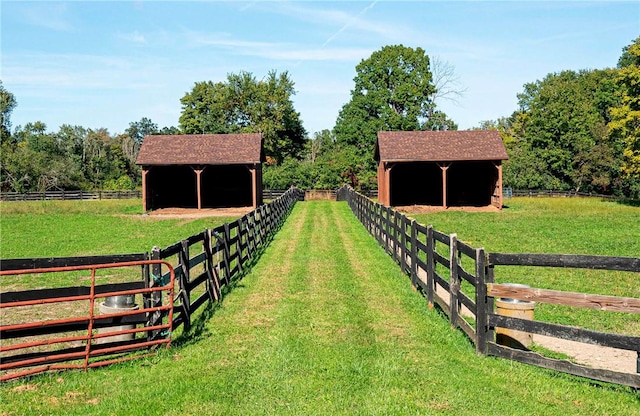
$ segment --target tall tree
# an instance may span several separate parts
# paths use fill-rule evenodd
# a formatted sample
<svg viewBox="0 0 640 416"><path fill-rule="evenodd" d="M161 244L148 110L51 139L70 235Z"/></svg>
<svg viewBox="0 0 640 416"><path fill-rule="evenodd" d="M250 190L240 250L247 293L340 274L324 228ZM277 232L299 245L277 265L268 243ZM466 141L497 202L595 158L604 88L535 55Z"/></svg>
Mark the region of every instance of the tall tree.
<svg viewBox="0 0 640 416"><path fill-rule="evenodd" d="M619 139L624 142L622 171L632 195L640 198L640 36L632 44L624 48L623 53L619 61L619 69L616 77L616 81L620 87L619 93L620 105L611 109L612 119L609 125L610 135L613 140Z"/></svg>
<svg viewBox="0 0 640 416"><path fill-rule="evenodd" d="M7 139L11 136L11 124L10 117L13 110L17 104L15 97L12 93L6 90L2 84L2 81L0 81L0 141L4 142Z"/></svg>
<svg viewBox="0 0 640 416"><path fill-rule="evenodd" d="M437 90L433 83L429 57L421 47L415 49L401 45L384 46L356 66L356 75L350 101L345 104L339 114L334 130L339 143L354 145L364 154L371 154L376 138L377 132L383 130L419 130L429 125L429 116L436 114L433 98Z"/></svg>
<svg viewBox="0 0 640 416"><path fill-rule="evenodd" d="M144 117L139 120L141 121L133 122L129 123L129 127L124 131L139 145L142 143L144 136L158 134L158 125L148 118Z"/></svg>
<svg viewBox="0 0 640 416"><path fill-rule="evenodd" d="M293 107L292 97L295 93L294 84L287 72L279 73L272 71L262 80L258 80L249 72L228 75L226 82L214 83L210 81L196 83L193 89L181 99L182 111L179 121L182 131L188 134L211 133L261 133L263 137L265 154L271 163L279 163L289 157L299 159L303 154L306 133L299 116Z"/></svg>
<svg viewBox="0 0 640 416"><path fill-rule="evenodd" d="M610 192L610 185L617 175L616 170L619 165L615 159L616 143L607 140L607 124L610 119L609 108L616 103L614 70L585 70L581 71L563 71L559 73L547 75L543 80L525 84L523 93L518 95L520 108L518 116L514 123L514 134L521 138L518 155L536 164L524 166L535 166L530 173L540 169L544 174L536 174L543 182L537 184L547 189L595 190L601 192Z"/></svg>

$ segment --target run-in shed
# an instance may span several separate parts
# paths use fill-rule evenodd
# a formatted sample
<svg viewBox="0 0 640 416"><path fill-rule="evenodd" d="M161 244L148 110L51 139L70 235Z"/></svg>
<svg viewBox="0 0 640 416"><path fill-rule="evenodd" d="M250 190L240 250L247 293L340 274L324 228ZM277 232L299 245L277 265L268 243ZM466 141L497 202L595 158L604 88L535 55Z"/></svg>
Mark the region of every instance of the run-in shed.
<svg viewBox="0 0 640 416"><path fill-rule="evenodd" d="M143 211L173 207L202 209L209 208L259 206L262 202L262 167L263 155L261 134L245 134L160 135L145 136L136 163L142 167Z"/></svg>
<svg viewBox="0 0 640 416"><path fill-rule="evenodd" d="M502 207L502 160L508 159L505 147L498 131L476 130L472 131L415 131L379 132L374 157L378 164L378 198L381 203L388 206L425 205L437 205L445 208L453 206L490 206Z"/></svg>

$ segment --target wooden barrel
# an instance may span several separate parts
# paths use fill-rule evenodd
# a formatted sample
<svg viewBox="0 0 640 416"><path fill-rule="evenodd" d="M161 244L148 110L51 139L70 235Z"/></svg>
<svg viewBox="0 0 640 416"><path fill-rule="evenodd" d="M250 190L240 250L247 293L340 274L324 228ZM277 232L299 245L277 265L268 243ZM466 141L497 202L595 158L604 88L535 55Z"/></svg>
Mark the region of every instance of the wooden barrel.
<svg viewBox="0 0 640 416"><path fill-rule="evenodd" d="M535 302L531 301L525 301L516 299L502 298L498 298L496 301L497 314L504 316L530 320L534 320L534 314ZM526 332L498 327L496 329L496 343L518 349L528 349L532 343L532 334ZM516 286L528 287L524 285L518 285Z"/></svg>

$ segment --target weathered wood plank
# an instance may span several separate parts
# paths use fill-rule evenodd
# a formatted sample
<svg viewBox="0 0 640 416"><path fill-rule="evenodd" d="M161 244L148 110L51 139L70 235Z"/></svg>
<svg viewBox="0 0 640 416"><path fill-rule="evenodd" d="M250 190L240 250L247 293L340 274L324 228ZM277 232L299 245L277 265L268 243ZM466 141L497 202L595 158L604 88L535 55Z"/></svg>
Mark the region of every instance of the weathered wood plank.
<svg viewBox="0 0 640 416"><path fill-rule="evenodd" d="M472 314L476 314L476 305L474 300L473 300L463 292L459 291L458 294L458 301L468 309Z"/></svg>
<svg viewBox="0 0 640 416"><path fill-rule="evenodd" d="M458 276L462 278L471 284L475 286L476 284L476 279L477 279L475 275L468 272L460 265L458 265Z"/></svg>
<svg viewBox="0 0 640 416"><path fill-rule="evenodd" d="M445 266L448 270L450 267L449 259L443 256L434 250L433 253L433 258L435 262Z"/></svg>
<svg viewBox="0 0 640 416"><path fill-rule="evenodd" d="M525 288L491 283L487 285L487 292L489 296L515 299L586 308L599 310L632 313L640 313L640 298L635 298L621 297L593 294L570 292L546 289L534 288Z"/></svg>
<svg viewBox="0 0 640 416"><path fill-rule="evenodd" d="M640 272L640 258L603 256L560 254L538 254L524 253L520 254L512 253L489 253L488 256L489 263L496 265L514 265L529 266L552 267L565 267L595 269Z"/></svg>
<svg viewBox="0 0 640 416"><path fill-rule="evenodd" d="M22 270L40 268L47 268L73 266L79 266L112 263L119 263L135 261L143 261L148 259L148 253L135 253L131 254L121 254L98 256L64 257L50 258L31 258L9 259L0 259L0 270L4 271L13 270Z"/></svg>
<svg viewBox="0 0 640 416"><path fill-rule="evenodd" d="M486 256L483 248L476 249L476 273L478 282L476 286L475 296L476 310L476 331L477 335L476 352L479 354L487 354L487 342L491 339L492 335L488 322L488 315L489 311L493 311L493 304L489 308L488 299L486 292L486 271L485 264Z"/></svg>
<svg viewBox="0 0 640 416"><path fill-rule="evenodd" d="M434 240L438 241L447 245L450 245L450 236L446 234L440 232L434 229L433 230L433 236Z"/></svg>
<svg viewBox="0 0 640 416"><path fill-rule="evenodd" d="M458 268L457 238L456 234L451 234L450 237L451 244L450 245L450 255L449 259L451 266L449 276L449 298L450 296L449 302L451 314L450 315L450 322L451 326L455 327L459 312L458 295L460 284L458 274Z"/></svg>
<svg viewBox="0 0 640 416"><path fill-rule="evenodd" d="M476 249L459 240L457 240L457 245L458 251L462 253L468 257L475 260L476 253Z"/></svg>
<svg viewBox="0 0 640 416"><path fill-rule="evenodd" d="M202 263L206 260L206 254L207 253L203 252L189 259L189 268L192 268Z"/></svg>

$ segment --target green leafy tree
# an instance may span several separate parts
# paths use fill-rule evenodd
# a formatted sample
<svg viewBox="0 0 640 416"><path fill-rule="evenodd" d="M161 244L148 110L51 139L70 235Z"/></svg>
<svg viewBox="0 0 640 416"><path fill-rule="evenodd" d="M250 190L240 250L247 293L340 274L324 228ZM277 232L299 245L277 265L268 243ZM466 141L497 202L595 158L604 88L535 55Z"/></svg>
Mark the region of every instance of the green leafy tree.
<svg viewBox="0 0 640 416"><path fill-rule="evenodd" d="M148 118L144 117L138 121L129 123L129 127L125 131L133 140L136 144L140 145L146 135L154 135L159 133L158 125Z"/></svg>
<svg viewBox="0 0 640 416"><path fill-rule="evenodd" d="M622 173L626 182L626 186L634 197L640 197L640 36L632 44L625 48L619 62L619 69L616 76L616 82L620 87L619 92L620 104L611 109L612 118L608 126L611 140L621 140L624 144L623 154Z"/></svg>
<svg viewBox="0 0 640 416"><path fill-rule="evenodd" d="M437 90L433 82L429 57L421 47L413 48L400 45L391 45L374 52L370 57L360 62L356 67L356 75L350 101L345 104L339 114L334 130L338 143L354 146L363 153L372 154L377 132L384 130L417 130L443 126L447 117L437 110L433 100Z"/></svg>
<svg viewBox="0 0 640 416"><path fill-rule="evenodd" d="M306 150L307 158L313 165L319 157L332 151L335 146L335 137L332 131L325 128L324 130L314 133L313 137L308 140L306 144Z"/></svg>
<svg viewBox="0 0 640 416"><path fill-rule="evenodd" d="M10 92L6 90L0 80L0 141L4 142L6 140L11 136L11 124L10 117L13 110L17 105L17 102L14 95Z"/></svg>
<svg viewBox="0 0 640 416"><path fill-rule="evenodd" d="M376 165L372 158L374 145L379 131L389 130L402 131L457 129L457 125L438 109L434 100L438 98L444 99L450 96L445 90L451 86L452 67L442 64L438 78L441 88L440 93L434 82L429 57L421 47L413 48L400 45L390 45L377 51L356 66L356 75L350 101L343 106L338 116L334 130L336 141L343 153L350 146L353 150L352 157L346 157L350 162L344 173L345 177L349 177L351 182L362 188L375 187Z"/></svg>
<svg viewBox="0 0 640 416"><path fill-rule="evenodd" d="M522 165L524 177L530 179L529 185L548 189L584 191L611 192L611 186L616 179L619 162L616 158L618 144L607 139L607 124L611 117L609 108L617 102L614 70L585 70L581 71L564 71L560 73L547 75L545 79L524 85L524 92L518 95L520 110L514 121L512 136L520 139L515 141L518 151L513 153L515 158L507 162L515 166Z"/></svg>
<svg viewBox="0 0 640 416"><path fill-rule="evenodd" d="M304 152L306 134L298 113L294 109L292 97L295 93L294 84L287 72L279 73L272 71L262 80L258 80L249 72L228 75L226 82L214 83L210 81L196 83L191 91L181 99L182 111L179 121L181 130L187 134L210 133L262 133L265 152L269 163L278 164L289 158L300 159Z"/></svg>
<svg viewBox="0 0 640 416"><path fill-rule="evenodd" d="M158 134L163 135L176 135L181 133L179 128L174 126L163 126L158 132Z"/></svg>

